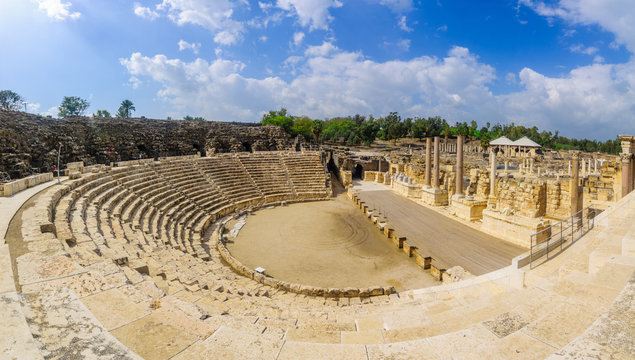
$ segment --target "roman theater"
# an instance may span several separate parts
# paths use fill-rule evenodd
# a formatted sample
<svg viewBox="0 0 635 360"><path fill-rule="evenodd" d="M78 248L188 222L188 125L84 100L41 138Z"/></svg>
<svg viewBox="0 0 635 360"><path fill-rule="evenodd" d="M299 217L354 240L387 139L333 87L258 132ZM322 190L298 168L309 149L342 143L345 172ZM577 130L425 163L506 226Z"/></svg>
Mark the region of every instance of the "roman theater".
<svg viewBox="0 0 635 360"><path fill-rule="evenodd" d="M0 332L0 358L17 359L631 359L635 353L635 180L635 137L622 134L620 155L543 149L528 138L493 140L487 149L463 136L437 137L360 148L311 144L289 137L279 127L141 119L52 119L4 110L0 115L3 154L0 165L12 177L0 185ZM48 170L59 161L59 174Z"/></svg>

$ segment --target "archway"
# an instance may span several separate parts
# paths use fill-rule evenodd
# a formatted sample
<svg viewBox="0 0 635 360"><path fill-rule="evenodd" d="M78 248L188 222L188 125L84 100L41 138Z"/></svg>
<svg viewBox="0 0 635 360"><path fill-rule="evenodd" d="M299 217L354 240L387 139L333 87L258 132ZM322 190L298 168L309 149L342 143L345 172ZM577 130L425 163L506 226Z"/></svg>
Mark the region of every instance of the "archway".
<svg viewBox="0 0 635 360"><path fill-rule="evenodd" d="M244 142L242 143L243 149L244 151L248 152L252 152L252 147L250 143L248 142Z"/></svg>
<svg viewBox="0 0 635 360"><path fill-rule="evenodd" d="M206 152L204 146L198 143L193 143L192 146L199 152L201 157L206 157Z"/></svg>
<svg viewBox="0 0 635 360"><path fill-rule="evenodd" d="M352 178L355 179L362 179L363 181L364 175L364 170L362 165L361 164L357 164L352 170Z"/></svg>

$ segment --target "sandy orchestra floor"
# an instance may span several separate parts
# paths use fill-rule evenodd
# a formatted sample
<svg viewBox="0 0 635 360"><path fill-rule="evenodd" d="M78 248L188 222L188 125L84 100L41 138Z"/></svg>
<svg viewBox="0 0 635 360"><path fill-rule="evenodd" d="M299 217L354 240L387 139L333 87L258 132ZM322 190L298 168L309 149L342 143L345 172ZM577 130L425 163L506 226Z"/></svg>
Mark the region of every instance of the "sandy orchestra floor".
<svg viewBox="0 0 635 360"><path fill-rule="evenodd" d="M263 267L268 275L284 281L320 287L360 287L392 285L399 291L441 284L419 267L382 234L360 211L345 194L340 194L334 200L294 204L273 208L262 209L248 216L246 223L232 243L226 245L234 257L250 268Z"/></svg>

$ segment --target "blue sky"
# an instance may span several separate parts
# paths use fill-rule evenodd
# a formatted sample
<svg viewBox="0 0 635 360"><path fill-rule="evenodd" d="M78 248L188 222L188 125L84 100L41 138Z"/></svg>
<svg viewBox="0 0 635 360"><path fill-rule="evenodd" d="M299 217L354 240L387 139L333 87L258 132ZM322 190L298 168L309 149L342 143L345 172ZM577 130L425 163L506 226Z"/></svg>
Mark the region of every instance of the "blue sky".
<svg viewBox="0 0 635 360"><path fill-rule="evenodd" d="M79 96L90 101L89 114L104 108L114 113L122 99L131 99L138 108L134 116L183 118L187 114L220 121L258 121L265 111L286 107L291 114L322 118L358 114L380 116L396 110L403 116L442 116L450 122L477 120L478 124L511 122L559 132L566 136L606 140L620 133L635 134L635 3L631 0L484 0L480 1L418 0L142 0L138 1L54 0L0 0L0 88L15 90L28 101L29 111L56 116L56 108L64 96Z"/></svg>

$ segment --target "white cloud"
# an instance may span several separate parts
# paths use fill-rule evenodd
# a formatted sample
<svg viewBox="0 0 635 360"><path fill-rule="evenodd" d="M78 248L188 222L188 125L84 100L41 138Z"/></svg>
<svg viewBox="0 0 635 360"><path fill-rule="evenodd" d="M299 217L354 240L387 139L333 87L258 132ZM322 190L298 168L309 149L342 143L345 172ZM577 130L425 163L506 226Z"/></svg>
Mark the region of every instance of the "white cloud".
<svg viewBox="0 0 635 360"><path fill-rule="evenodd" d="M485 85L494 79L494 69L480 62L465 48L453 48L446 58L421 57L406 61L391 61L380 63L365 59L362 54L339 51L328 42L319 47L314 47L306 52L311 55L303 59L289 59L294 63L306 61L300 72L293 80L285 81L277 77L269 77L261 79L244 77L240 73L244 67L242 63L219 59L210 63L202 59L186 62L176 59L169 59L163 55L147 57L135 52L130 58L120 60L132 77L147 77L163 85L158 95L178 108L188 109L217 120L256 120L261 112L284 105L294 114L305 114L312 117L329 117L353 113L368 114L384 114L396 110L406 114L441 114L452 120L476 115L473 104L491 103L495 100Z"/></svg>
<svg viewBox="0 0 635 360"><path fill-rule="evenodd" d="M505 80L510 84L516 84L517 82L516 74L511 72L510 72L505 75Z"/></svg>
<svg viewBox="0 0 635 360"><path fill-rule="evenodd" d="M599 50L597 47L589 46L590 47L585 47L581 44L575 44L577 45L572 45L569 49L571 52L588 55L592 55L596 54Z"/></svg>
<svg viewBox="0 0 635 360"><path fill-rule="evenodd" d="M413 1L411 0L373 0L380 4L385 6L391 9L393 12L400 13L409 11L413 9Z"/></svg>
<svg viewBox="0 0 635 360"><path fill-rule="evenodd" d="M263 35L259 37L259 41L263 42L263 43L267 41L268 39L268 37L264 35Z"/></svg>
<svg viewBox="0 0 635 360"><path fill-rule="evenodd" d="M147 7L142 6L138 3L134 3L134 14L142 18L150 20L154 20L160 16L161 15L157 12Z"/></svg>
<svg viewBox="0 0 635 360"><path fill-rule="evenodd" d="M160 4L156 5L156 11L146 7L135 4L135 14L141 17L150 19L154 19L158 17L162 14L167 14L168 18L179 25L191 24L200 26L209 30L214 34L214 41L219 44L224 45L232 45L242 41L245 30L243 23L235 20L232 17L235 9L240 5L245 5L242 1L235 2L230 0L163 0Z"/></svg>
<svg viewBox="0 0 635 360"><path fill-rule="evenodd" d="M550 18L560 18L570 23L584 25L597 24L605 30L614 34L618 43L626 45L631 53L635 52L635 2L631 0L560 0L555 5L547 4L541 1L527 0L519 0L519 3L527 6L531 8L540 15Z"/></svg>
<svg viewBox="0 0 635 360"><path fill-rule="evenodd" d="M448 30L448 26L444 24L444 25L437 27L436 31L444 32Z"/></svg>
<svg viewBox="0 0 635 360"><path fill-rule="evenodd" d="M27 103L27 110L25 110L29 113L38 113L39 110L41 105L38 103Z"/></svg>
<svg viewBox="0 0 635 360"><path fill-rule="evenodd" d="M73 5L71 2L62 2L62 0L37 0L39 10L45 11L47 16L56 20L77 19L81 16L81 12L71 12L69 8Z"/></svg>
<svg viewBox="0 0 635 360"><path fill-rule="evenodd" d="M44 116L48 116L57 117L59 110L57 106L52 106L54 107L50 107L47 111L40 114L40 115Z"/></svg>
<svg viewBox="0 0 635 360"><path fill-rule="evenodd" d="M188 49L192 51L194 54L198 54L199 50L201 47L201 43L190 43L186 41L182 40L179 40L178 44L180 52L181 51L188 50Z"/></svg>
<svg viewBox="0 0 635 360"><path fill-rule="evenodd" d="M605 61L604 57L603 57L599 55L595 55L593 61L595 63L603 63Z"/></svg>
<svg viewBox="0 0 635 360"><path fill-rule="evenodd" d="M342 2L338 0L277 0L276 6L279 8L297 15L299 23L303 26L308 26L310 30L322 29L324 30L328 29L328 23L333 19L329 12L329 8L337 8L342 6Z"/></svg>
<svg viewBox="0 0 635 360"><path fill-rule="evenodd" d="M407 22L406 16L404 15L399 19L398 24L400 29L407 32L412 32L413 30L412 28L408 27Z"/></svg>
<svg viewBox="0 0 635 360"><path fill-rule="evenodd" d="M499 97L509 119L524 124L532 124L544 128L554 128L567 129L577 136L590 137L600 136L613 137L620 131L635 131L635 62L617 65L594 64L577 68L562 78L550 78L525 67L519 74L524 90Z"/></svg>
<svg viewBox="0 0 635 360"><path fill-rule="evenodd" d="M305 34L302 32L295 32L293 36L293 43L296 47L300 45L305 37Z"/></svg>
<svg viewBox="0 0 635 360"><path fill-rule="evenodd" d="M399 41L398 41L396 45L401 49L404 51L409 51L410 47L411 40L409 39L403 39Z"/></svg>
<svg viewBox="0 0 635 360"><path fill-rule="evenodd" d="M305 55L309 57L326 56L329 54L338 50L339 49L330 42L323 41L322 45L316 46L309 46L305 52Z"/></svg>

